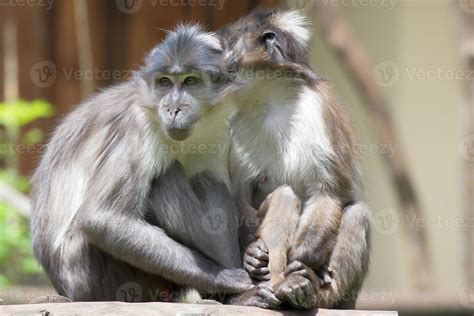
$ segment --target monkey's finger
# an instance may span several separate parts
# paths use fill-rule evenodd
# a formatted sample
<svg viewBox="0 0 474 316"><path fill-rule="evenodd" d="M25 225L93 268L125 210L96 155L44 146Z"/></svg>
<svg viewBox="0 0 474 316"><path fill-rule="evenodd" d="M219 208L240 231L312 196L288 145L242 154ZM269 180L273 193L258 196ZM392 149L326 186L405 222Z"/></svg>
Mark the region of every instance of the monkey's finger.
<svg viewBox="0 0 474 316"><path fill-rule="evenodd" d="M245 256L244 254L244 263L245 263L255 268L260 268L269 266L267 261L260 260L246 254Z"/></svg>
<svg viewBox="0 0 474 316"><path fill-rule="evenodd" d="M305 295L303 289L303 285L299 282L294 283L296 284L292 284L291 289L291 294L289 297L290 304L294 305L293 306L298 308L298 307L302 306L302 302L304 301L305 297Z"/></svg>
<svg viewBox="0 0 474 316"><path fill-rule="evenodd" d="M270 273L269 269L265 267L266 268L259 268L255 269L251 275L254 279L256 279L260 281L269 281L270 279Z"/></svg>
<svg viewBox="0 0 474 316"><path fill-rule="evenodd" d="M293 273L292 275L297 275L302 277L308 280L317 287L322 285L319 284L324 284L324 283L323 279L318 276L311 268L307 267L303 270L300 270Z"/></svg>
<svg viewBox="0 0 474 316"><path fill-rule="evenodd" d="M305 270L306 266L302 263L299 261L292 261L287 267L284 272L284 276L286 277L289 275L299 271Z"/></svg>
<svg viewBox="0 0 474 316"><path fill-rule="evenodd" d="M260 287L258 290L258 295L264 299L272 308L278 307L281 303L281 302L276 296L272 288L270 287Z"/></svg>
<svg viewBox="0 0 474 316"><path fill-rule="evenodd" d="M264 267L256 269L255 269L254 273L256 274L254 275L261 275L259 276L268 275L270 274L270 272L268 267Z"/></svg>
<svg viewBox="0 0 474 316"><path fill-rule="evenodd" d="M309 309L315 306L315 292L313 287L311 283L308 282L308 283L303 286L302 289L304 294L302 298L300 300L300 305L305 309Z"/></svg>
<svg viewBox="0 0 474 316"><path fill-rule="evenodd" d="M322 284L321 286L329 285L330 284L334 281L333 277L332 272L329 267L325 266L326 267L323 267L316 273L319 279L321 280Z"/></svg>
<svg viewBox="0 0 474 316"><path fill-rule="evenodd" d="M258 248L259 249L264 253L268 254L268 249L263 240L262 239L258 239L254 244L254 246Z"/></svg>
<svg viewBox="0 0 474 316"><path fill-rule="evenodd" d="M268 253L257 247L249 247L246 252L245 255L256 258L257 259L268 262L269 258Z"/></svg>
<svg viewBox="0 0 474 316"><path fill-rule="evenodd" d="M258 281L262 281L265 282L270 280L271 278L269 273L267 274L257 275L259 274L252 275L252 278Z"/></svg>
<svg viewBox="0 0 474 316"><path fill-rule="evenodd" d="M259 281L267 281L271 278L270 277L269 271L266 270L269 268L256 268L249 265L244 264L244 268L252 278L253 279Z"/></svg>

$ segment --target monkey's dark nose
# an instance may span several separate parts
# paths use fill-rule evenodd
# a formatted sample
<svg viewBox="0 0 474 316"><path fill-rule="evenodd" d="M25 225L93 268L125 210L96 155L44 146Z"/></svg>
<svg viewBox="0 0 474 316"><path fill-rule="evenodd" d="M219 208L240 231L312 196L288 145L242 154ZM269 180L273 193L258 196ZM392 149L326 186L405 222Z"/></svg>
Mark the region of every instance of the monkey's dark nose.
<svg viewBox="0 0 474 316"><path fill-rule="evenodd" d="M181 108L177 108L175 109L169 109L167 110L169 115L174 118L178 116L177 115L183 110Z"/></svg>

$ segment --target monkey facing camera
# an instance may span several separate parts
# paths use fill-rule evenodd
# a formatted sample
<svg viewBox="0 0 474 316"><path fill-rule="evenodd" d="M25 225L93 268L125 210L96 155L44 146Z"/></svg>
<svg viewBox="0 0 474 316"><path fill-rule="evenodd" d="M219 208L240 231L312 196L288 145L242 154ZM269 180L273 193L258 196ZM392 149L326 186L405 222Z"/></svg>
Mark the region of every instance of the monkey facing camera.
<svg viewBox="0 0 474 316"><path fill-rule="evenodd" d="M201 294L239 293L253 287L251 279L242 266L238 237L237 211L229 192L228 157L230 140L226 119L231 108L219 100L230 84L221 69L224 65L222 44L216 34L203 32L198 26L180 26L147 56L144 67L128 81L108 89L80 105L62 121L52 137L33 178L31 232L34 253L51 280L58 293L75 301L200 301ZM216 210L225 210L225 229L206 231L201 219ZM165 150L177 142L187 145L219 145L223 152L194 152ZM131 286L135 295L129 300L121 294Z"/></svg>
<svg viewBox="0 0 474 316"><path fill-rule="evenodd" d="M172 45L163 45L151 52L146 61L146 66L142 71L151 92L151 96L162 127L170 138L177 141L183 141L190 137L194 126L199 122L201 117L207 115L217 103L221 100L220 96L228 85L229 81L224 79L222 66L224 67L221 44L218 38L209 34L202 34L193 38L188 39L187 45L180 48L179 52L172 51L176 48ZM183 67L179 66L176 61L182 61ZM168 41L173 42L172 37ZM179 41L179 37L174 40Z"/></svg>

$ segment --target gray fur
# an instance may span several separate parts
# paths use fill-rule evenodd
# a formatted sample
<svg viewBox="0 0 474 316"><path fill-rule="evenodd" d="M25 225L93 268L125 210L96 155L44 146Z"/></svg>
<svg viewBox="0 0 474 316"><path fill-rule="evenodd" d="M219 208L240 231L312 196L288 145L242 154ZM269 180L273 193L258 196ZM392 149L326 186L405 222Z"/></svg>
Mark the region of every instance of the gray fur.
<svg viewBox="0 0 474 316"><path fill-rule="evenodd" d="M227 172L222 171L221 165L227 165L227 157L205 154L194 156L190 159L202 165L189 165L186 153L178 156L162 149L176 143L168 137L160 112L165 106L178 107L183 104L160 102L167 96L155 85L152 69L164 59L165 63L173 61L175 71L191 71L208 76L209 69L219 69L218 49L213 35L201 32L199 28L182 26L153 51L144 68L129 81L105 90L81 105L65 118L55 131L33 178L31 232L34 253L59 293L76 301L109 300L123 300L122 287L133 281L142 293L135 298L141 301L164 300L174 301L178 298L169 295L183 287L196 288L206 293L225 292L240 292L251 287L250 278L237 261L235 254L238 250L235 221L229 220L227 233L209 241L211 248L205 249L206 235L200 227L202 213L210 206L233 210L231 203L220 198L213 205L198 200L184 184L188 177L195 177L193 185L206 193L211 200L217 195L228 193L225 186L213 193L218 183L229 183ZM180 114L191 132L185 135L190 142L222 143L228 133L226 125L212 124L226 117L222 104L210 104L209 100L226 87L224 81L214 80L200 83L200 88L188 89L179 85L179 90L190 102L183 105L191 109ZM207 53L209 58L193 67L192 51L187 47L199 45L201 40L198 59L207 57L201 54ZM175 159L185 163L186 178L181 173L165 173L170 168L174 168ZM170 199L159 203L160 195L155 195L150 204L150 194L155 184L159 193ZM152 223L150 214L161 221L165 228ZM202 135L210 123L213 127L211 135ZM199 118L189 122L188 116L198 112ZM199 181L199 174L206 173L205 181ZM186 53L169 56L169 51ZM184 221L178 225L174 223L179 217Z"/></svg>

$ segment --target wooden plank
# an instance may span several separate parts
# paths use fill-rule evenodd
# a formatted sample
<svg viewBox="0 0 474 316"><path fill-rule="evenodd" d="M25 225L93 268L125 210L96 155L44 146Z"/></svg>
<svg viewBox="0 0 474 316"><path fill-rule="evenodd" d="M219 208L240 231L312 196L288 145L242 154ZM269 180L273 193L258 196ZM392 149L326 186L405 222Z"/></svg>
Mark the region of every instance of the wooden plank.
<svg viewBox="0 0 474 316"><path fill-rule="evenodd" d="M51 39L51 12L44 7L24 6L20 6L10 8L14 13L17 30L17 38L18 76L19 98L27 100L43 99L53 103L52 89L51 88L55 81L45 79L43 70L52 62ZM37 146L37 150L19 154L19 169L22 174L29 175L34 168L41 154L41 146ZM44 131L46 136L52 129L52 120L40 120L33 123L23 129L23 131L33 128L39 128Z"/></svg>
<svg viewBox="0 0 474 316"><path fill-rule="evenodd" d="M73 314L90 315L104 314L117 315L182 315L187 314L198 315L252 315L261 316L284 315L307 315L330 316L340 316L349 315L360 316L367 315L390 316L397 315L397 312L382 311L356 311L324 310L322 309L305 312L297 311L273 311L250 307L223 305L206 305L184 304L162 303L132 303L110 302L85 302L81 303L69 303L26 305L13 305L0 307L0 315L20 313L35 315L46 315L50 314L65 315Z"/></svg>
<svg viewBox="0 0 474 316"><path fill-rule="evenodd" d="M53 10L53 48L54 62L57 72L57 77L53 87L54 103L59 115L68 112L81 101L81 92L79 80L85 75L79 72L78 54L80 51L77 46L74 15L74 5L73 1L56 1Z"/></svg>

